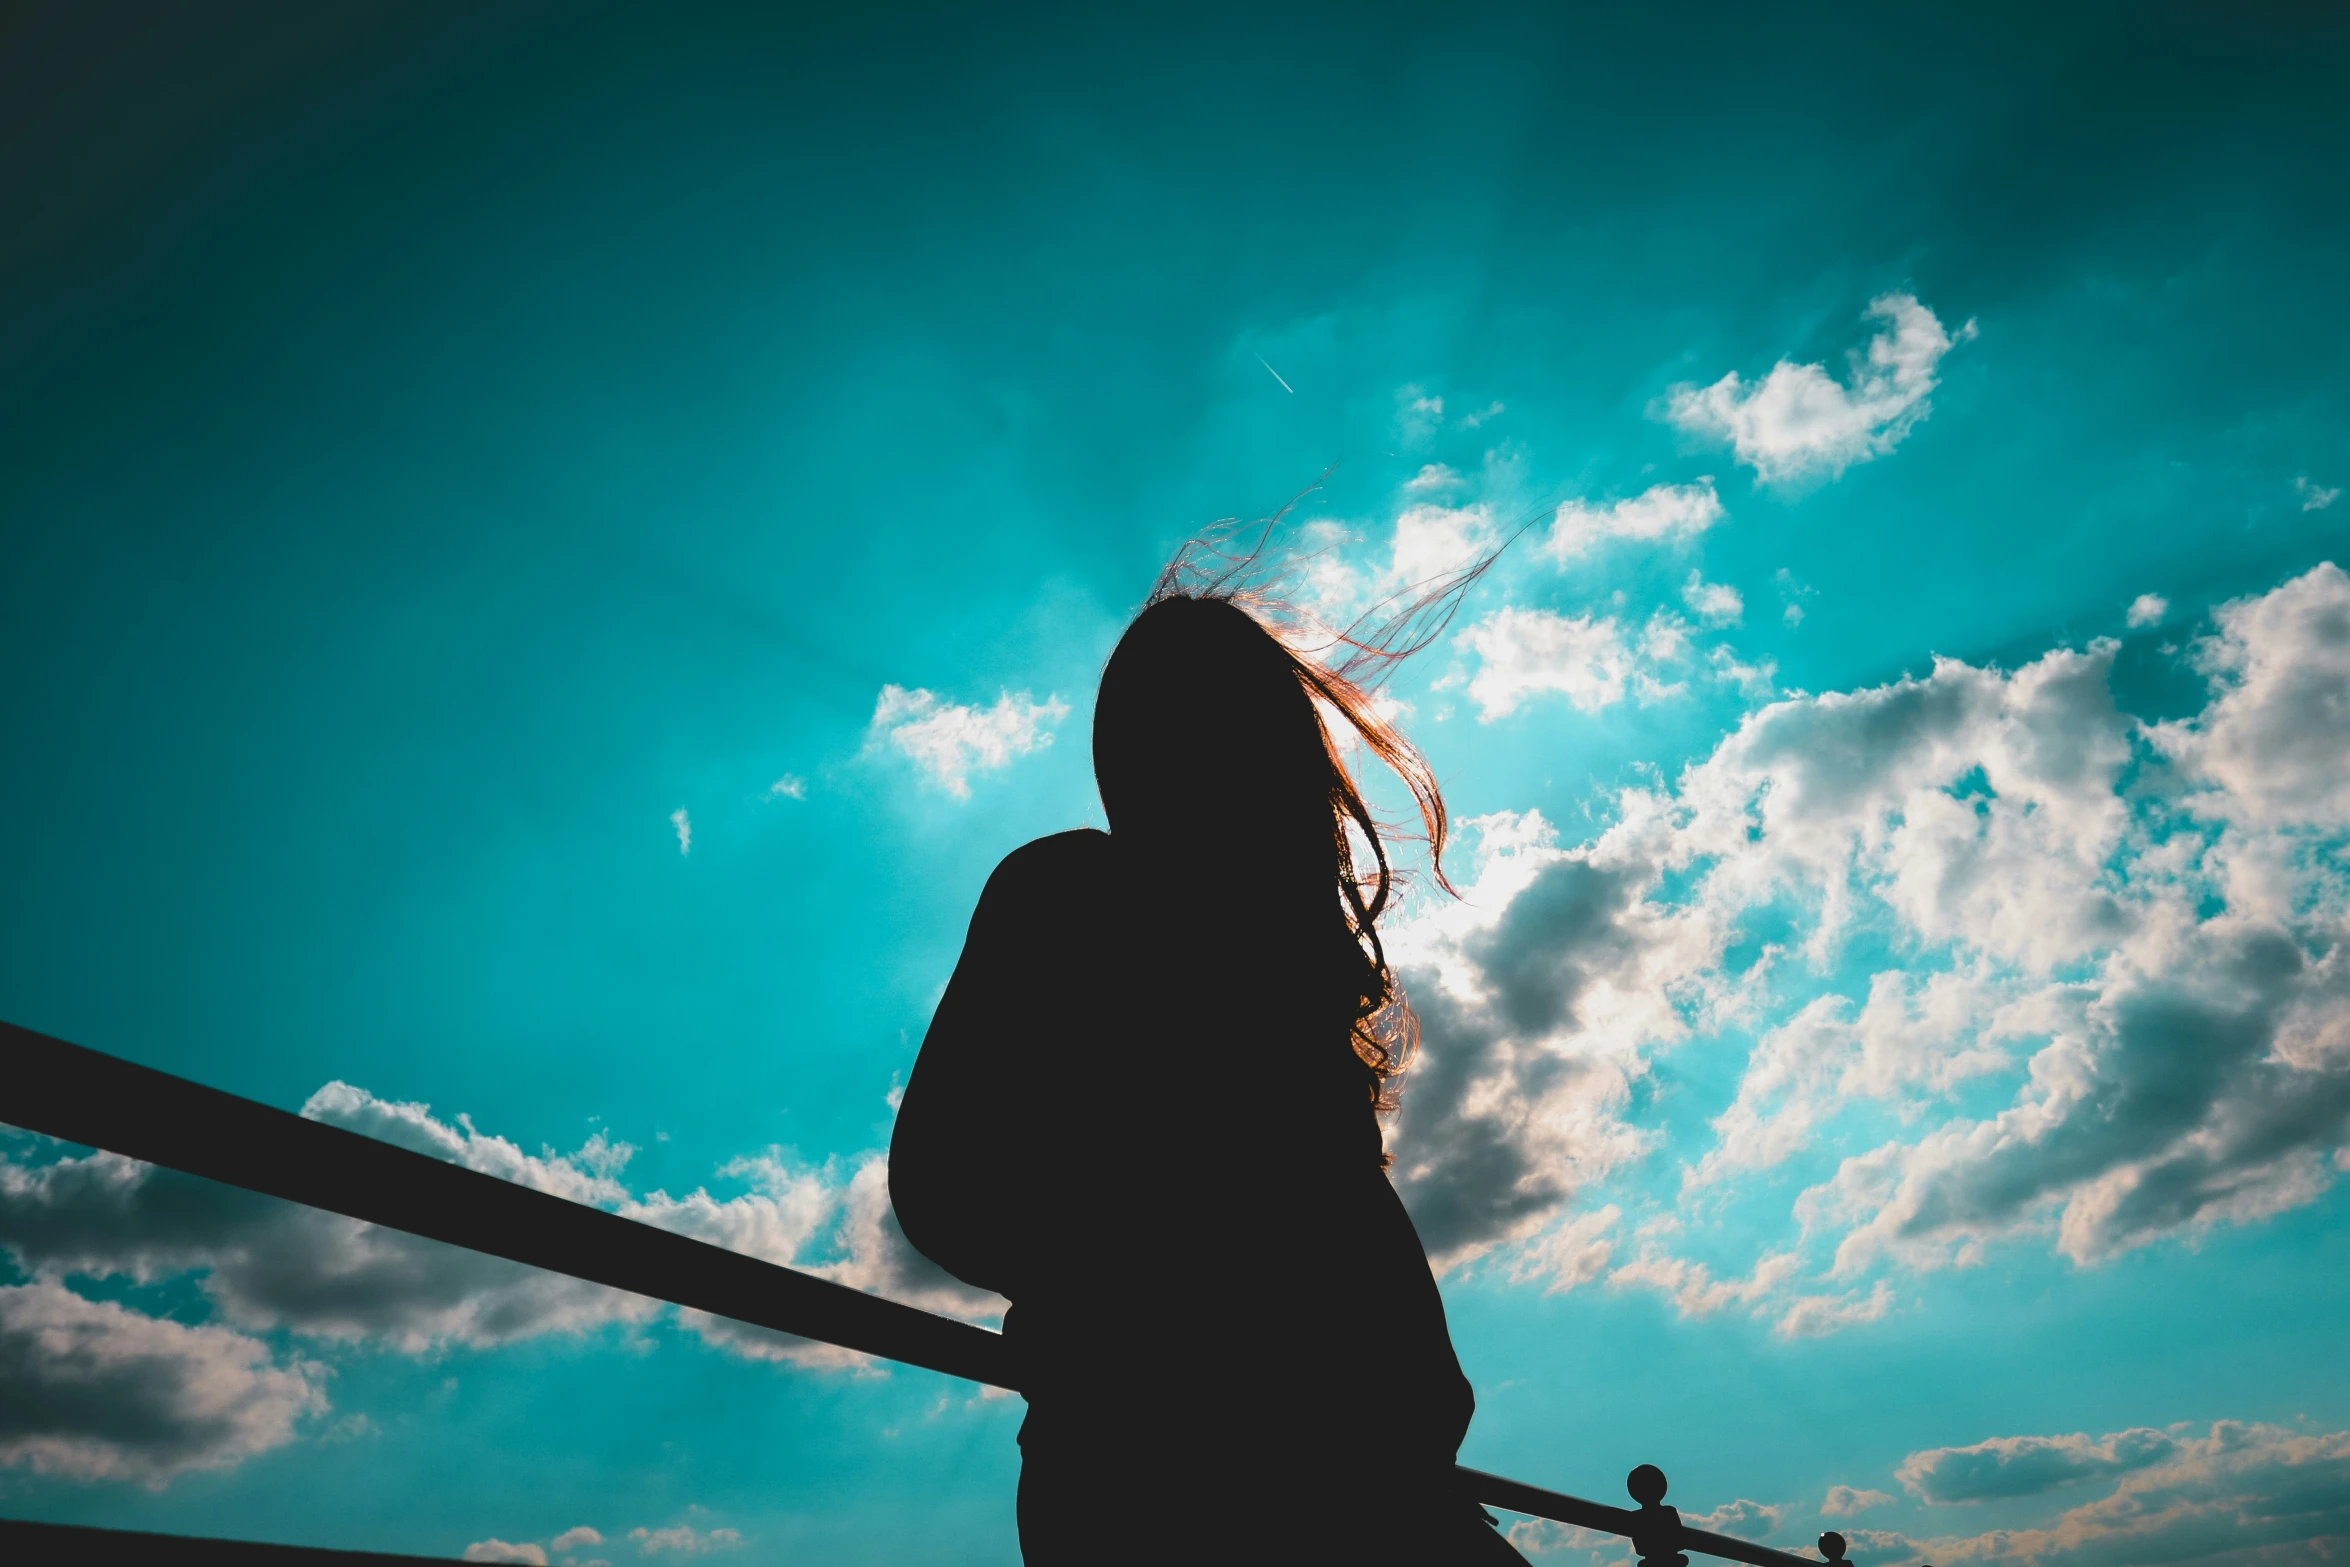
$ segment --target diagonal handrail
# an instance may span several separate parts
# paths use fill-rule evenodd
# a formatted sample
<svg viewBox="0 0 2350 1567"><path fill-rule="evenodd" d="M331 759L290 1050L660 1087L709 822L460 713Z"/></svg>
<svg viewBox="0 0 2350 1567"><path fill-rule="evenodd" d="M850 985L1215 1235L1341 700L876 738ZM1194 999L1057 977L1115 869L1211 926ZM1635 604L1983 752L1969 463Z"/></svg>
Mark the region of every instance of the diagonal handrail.
<svg viewBox="0 0 2350 1567"><path fill-rule="evenodd" d="M1753 1542L1679 1523L1676 1509L1660 1506L1667 1485L1661 1472L1642 1466L1655 1476L1654 1493L1657 1505L1637 1510L1621 1508L1538 1487L1460 1465L1457 1471L1477 1501L1490 1507L1569 1524L1591 1531L1629 1537L1642 1547L1644 1560L1651 1541L1666 1560L1676 1551L1693 1550L1758 1567L1821 1567L1817 1562ZM1832 1563L1841 1562L1845 1545L1841 1535L1822 1536L1824 1552ZM1634 1470L1634 1482L1637 1486L1642 1470Z"/></svg>
<svg viewBox="0 0 2350 1567"><path fill-rule="evenodd" d="M32 1131L542 1269L984 1383L1014 1388L1001 1335L293 1114L0 1022L0 1119Z"/></svg>
<svg viewBox="0 0 2350 1567"><path fill-rule="evenodd" d="M94 1526L0 1519L0 1559L34 1563L135 1562L141 1567L444 1567L458 1559L366 1551L358 1551L201 1536L186 1536Z"/></svg>
<svg viewBox="0 0 2350 1567"><path fill-rule="evenodd" d="M418 1236L788 1334L1016 1391L1008 1346L1002 1335L294 1114L0 1021L0 1122ZM1682 1525L1663 1501L1664 1476L1642 1466L1655 1482L1639 1511L1597 1503L1463 1467L1459 1474L1478 1502L1635 1540L1644 1559L1687 1548L1759 1567L1819 1567L1807 1558ZM1821 1541L1831 1561L1841 1559L1843 1541L1832 1534Z"/></svg>

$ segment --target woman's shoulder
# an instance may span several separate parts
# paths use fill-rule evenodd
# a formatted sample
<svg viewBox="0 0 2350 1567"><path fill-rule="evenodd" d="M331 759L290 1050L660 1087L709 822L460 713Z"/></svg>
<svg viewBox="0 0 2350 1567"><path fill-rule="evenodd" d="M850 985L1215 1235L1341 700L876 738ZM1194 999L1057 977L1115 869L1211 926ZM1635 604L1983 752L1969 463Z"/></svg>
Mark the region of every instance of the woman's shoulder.
<svg viewBox="0 0 2350 1567"><path fill-rule="evenodd" d="M1000 862L989 882L1026 883L1106 875L1114 852L1110 835L1096 828L1079 828L1035 839L1013 850Z"/></svg>
<svg viewBox="0 0 2350 1567"><path fill-rule="evenodd" d="M1112 883L1114 851L1109 835L1097 829L1081 828L1050 835L1024 844L1006 856L990 876L982 898L982 906L1012 904L1024 906L1086 898Z"/></svg>

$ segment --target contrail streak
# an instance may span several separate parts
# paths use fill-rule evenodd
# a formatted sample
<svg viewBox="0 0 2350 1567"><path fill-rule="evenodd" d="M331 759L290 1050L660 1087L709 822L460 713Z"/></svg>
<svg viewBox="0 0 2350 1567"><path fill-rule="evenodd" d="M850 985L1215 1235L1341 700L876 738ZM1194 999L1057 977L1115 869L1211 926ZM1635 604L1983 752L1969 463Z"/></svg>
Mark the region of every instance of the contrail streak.
<svg viewBox="0 0 2350 1567"><path fill-rule="evenodd" d="M1294 390L1260 355L1256 355L1260 363L1284 390L1295 396Z"/></svg>

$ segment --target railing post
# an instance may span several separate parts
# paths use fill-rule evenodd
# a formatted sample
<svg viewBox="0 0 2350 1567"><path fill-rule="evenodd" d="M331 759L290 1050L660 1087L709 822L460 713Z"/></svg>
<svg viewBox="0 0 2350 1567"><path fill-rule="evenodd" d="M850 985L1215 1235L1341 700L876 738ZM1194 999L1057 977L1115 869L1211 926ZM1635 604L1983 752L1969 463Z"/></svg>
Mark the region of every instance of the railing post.
<svg viewBox="0 0 2350 1567"><path fill-rule="evenodd" d="M1654 1465L1643 1464L1632 1470L1626 1481L1628 1493L1640 1505L1631 1539L1641 1567L1688 1567L1688 1557L1680 1551L1682 1527L1676 1508L1663 1504L1669 1483L1663 1471Z"/></svg>

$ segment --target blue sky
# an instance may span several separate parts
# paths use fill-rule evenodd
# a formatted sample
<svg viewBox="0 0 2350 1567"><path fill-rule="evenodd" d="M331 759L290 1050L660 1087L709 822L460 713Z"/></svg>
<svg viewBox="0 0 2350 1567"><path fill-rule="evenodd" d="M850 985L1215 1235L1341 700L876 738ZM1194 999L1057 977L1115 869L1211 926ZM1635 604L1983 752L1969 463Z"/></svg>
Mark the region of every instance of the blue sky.
<svg viewBox="0 0 2350 1567"><path fill-rule="evenodd" d="M889 1110L987 870L1020 841L1098 818L1083 745L1098 665L1167 554L1208 522L1296 506L1299 594L1330 613L1530 522L1443 642L1393 684L1462 819L1461 903L1415 902L1395 935L1428 1033L1392 1142L1481 1402L1465 1461L1605 1499L1635 1461L1663 1464L1684 1508L1787 1545L1842 1526L1865 1562L2297 1562L2350 1532L2350 1384L2334 1366L2344 1332L2350 676L2341 30L2291 8L1563 11L805 16L484 8L462 22L288 10L27 24L4 160L18 214L1 240L0 1017L934 1307L984 1317L988 1303L918 1286L880 1217ZM50 1423L0 1422L0 1509L12 1515L494 1559L1012 1562L1016 1403L926 1374L851 1364L17 1137L0 1147L0 1363ZM1525 1526L1537 1561L1609 1560L1600 1543ZM351 1309L337 1279L397 1274Z"/></svg>

